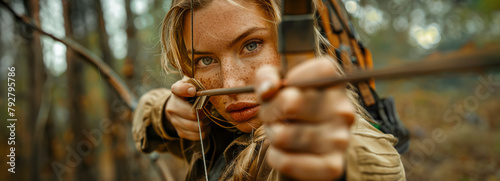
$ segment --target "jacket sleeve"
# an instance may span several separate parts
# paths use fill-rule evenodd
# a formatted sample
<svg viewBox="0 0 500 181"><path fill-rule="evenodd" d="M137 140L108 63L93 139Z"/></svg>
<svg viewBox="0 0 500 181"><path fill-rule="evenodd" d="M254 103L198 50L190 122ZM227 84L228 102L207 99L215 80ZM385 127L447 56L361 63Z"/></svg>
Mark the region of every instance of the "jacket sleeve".
<svg viewBox="0 0 500 181"><path fill-rule="evenodd" d="M132 131L135 144L138 150L147 153L154 151L167 151L164 144L179 139L175 130L168 120L165 117L164 111L166 103L172 94L168 89L161 88L159 89L155 89L148 92L142 96L134 112L133 117Z"/></svg>
<svg viewBox="0 0 500 181"><path fill-rule="evenodd" d="M192 165L201 158L201 149L199 141L192 141L185 139L179 138L175 129L165 117L165 106L171 95L171 91L167 89L162 88L151 90L142 96L134 112L133 118L132 131L134 141L137 149L145 153L149 153L153 151L166 152L185 160ZM214 138L210 135L208 138L203 140L205 148L205 154L208 160L212 160L214 158L215 148Z"/></svg>
<svg viewBox="0 0 500 181"><path fill-rule="evenodd" d="M351 132L352 134L350 144L347 151L346 180L405 180L405 174L403 165L399 154L393 145L397 143L397 139L393 135L383 133L368 123L365 119L358 118L352 128Z"/></svg>

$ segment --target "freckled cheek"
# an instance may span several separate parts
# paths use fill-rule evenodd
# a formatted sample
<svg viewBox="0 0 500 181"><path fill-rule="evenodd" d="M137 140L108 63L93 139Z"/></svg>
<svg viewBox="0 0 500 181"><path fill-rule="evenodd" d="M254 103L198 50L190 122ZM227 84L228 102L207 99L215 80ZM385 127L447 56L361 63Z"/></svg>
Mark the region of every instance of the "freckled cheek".
<svg viewBox="0 0 500 181"><path fill-rule="evenodd" d="M279 68L281 63L279 54L274 50L276 52L271 51L265 52L262 53L266 53L259 59L261 60L257 61L252 65L251 69L252 80L255 76L255 72L260 68L265 65L271 65ZM252 81L253 83L253 80Z"/></svg>
<svg viewBox="0 0 500 181"><path fill-rule="evenodd" d="M280 66L280 58L278 53L276 52L273 53L272 49L265 52L263 52L261 56L257 57L253 60L249 61L247 65L238 69L237 73L243 73L240 75L245 75L241 77L247 84L247 85L253 83L255 79L255 74L258 69L265 65L272 65L278 67Z"/></svg>
<svg viewBox="0 0 500 181"><path fill-rule="evenodd" d="M281 63L280 56L277 50L275 49L271 49L271 51L267 53L270 55L266 56L270 58L265 59L265 64L277 66L275 67L279 67Z"/></svg>
<svg viewBox="0 0 500 181"><path fill-rule="evenodd" d="M198 75L197 74L196 79L200 81L206 89L211 89L218 88L222 87L222 82L220 79L220 73L216 73L214 74L210 74Z"/></svg>

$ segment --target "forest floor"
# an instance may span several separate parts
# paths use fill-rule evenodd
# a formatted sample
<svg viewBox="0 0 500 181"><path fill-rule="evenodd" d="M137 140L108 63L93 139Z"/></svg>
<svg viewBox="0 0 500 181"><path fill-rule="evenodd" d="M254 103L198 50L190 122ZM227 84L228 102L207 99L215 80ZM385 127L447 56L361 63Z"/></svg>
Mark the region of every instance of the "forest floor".
<svg viewBox="0 0 500 181"><path fill-rule="evenodd" d="M499 90L486 97L482 97L474 93L469 94L436 92L425 90L418 90L404 93L390 93L395 99L400 117L411 132L411 145L409 151L402 155L402 159L406 172L407 180L492 180L500 180L500 107Z"/></svg>

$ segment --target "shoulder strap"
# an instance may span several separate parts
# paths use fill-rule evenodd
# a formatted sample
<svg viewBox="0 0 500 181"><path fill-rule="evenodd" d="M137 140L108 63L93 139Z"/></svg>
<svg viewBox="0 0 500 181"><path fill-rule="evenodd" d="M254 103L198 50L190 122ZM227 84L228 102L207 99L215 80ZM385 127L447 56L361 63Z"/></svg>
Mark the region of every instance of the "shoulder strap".
<svg viewBox="0 0 500 181"><path fill-rule="evenodd" d="M346 73L359 69L364 70L373 68L373 64L371 52L358 41L358 37L346 13L338 0L317 0L316 2L318 7L317 14L320 20L318 24L322 35L326 38L332 46L322 46L323 50L331 56L336 58ZM375 80L371 79L366 81L358 83L355 86L359 95L361 104L375 121L379 123L373 125L384 133L391 134L398 138L399 140L395 147L400 153L406 152L409 145L409 131L400 120L395 109L393 98L386 98L380 99L376 93Z"/></svg>

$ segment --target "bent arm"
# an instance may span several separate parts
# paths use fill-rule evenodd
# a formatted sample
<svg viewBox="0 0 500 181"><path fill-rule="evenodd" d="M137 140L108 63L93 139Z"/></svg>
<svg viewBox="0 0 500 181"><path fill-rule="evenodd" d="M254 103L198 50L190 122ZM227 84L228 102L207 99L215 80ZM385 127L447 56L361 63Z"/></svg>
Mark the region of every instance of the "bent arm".
<svg viewBox="0 0 500 181"><path fill-rule="evenodd" d="M149 153L153 151L166 151L163 143L173 141L179 139L175 130L170 123L165 117L164 111L165 105L171 95L171 91L164 88L155 89L148 92L142 96L133 115L133 123L132 128L133 138L137 149L145 153Z"/></svg>

